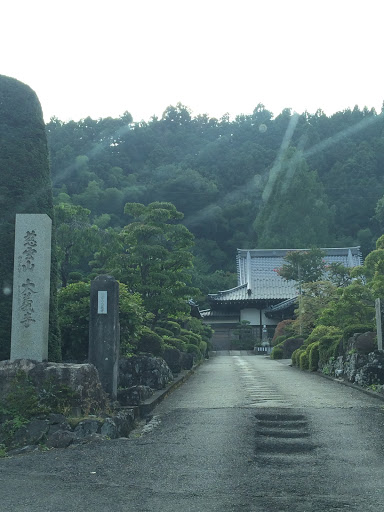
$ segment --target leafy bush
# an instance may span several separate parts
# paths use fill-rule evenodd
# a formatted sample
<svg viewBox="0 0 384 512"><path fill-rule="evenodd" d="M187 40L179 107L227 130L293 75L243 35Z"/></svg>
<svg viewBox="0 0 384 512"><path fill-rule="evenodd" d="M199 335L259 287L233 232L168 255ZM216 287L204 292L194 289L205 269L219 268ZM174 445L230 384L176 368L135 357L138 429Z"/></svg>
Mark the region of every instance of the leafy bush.
<svg viewBox="0 0 384 512"><path fill-rule="evenodd" d="M303 370L308 370L309 368L309 358L308 353L305 349L305 351L302 351L300 355L300 369Z"/></svg>
<svg viewBox="0 0 384 512"><path fill-rule="evenodd" d="M307 351L309 355L309 370L312 371L317 371L319 362L319 348L320 342L314 342L307 347Z"/></svg>
<svg viewBox="0 0 384 512"><path fill-rule="evenodd" d="M292 325L293 321L292 319L285 319L287 320L283 320L277 324L274 335L272 339L272 345L275 346L279 343L276 338L282 336L286 337L291 336L295 333L292 329ZM280 342L282 341L281 339Z"/></svg>
<svg viewBox="0 0 384 512"><path fill-rule="evenodd" d="M193 344L189 344L185 347L187 348L187 353L189 353L193 354L195 360L200 361L198 360L202 359L202 355L199 348L195 345Z"/></svg>
<svg viewBox="0 0 384 512"><path fill-rule="evenodd" d="M337 358L339 354L340 350L341 338L337 335L329 335L321 338L319 342L319 362L323 364L327 363L331 358Z"/></svg>
<svg viewBox="0 0 384 512"><path fill-rule="evenodd" d="M188 331L184 332L182 332L186 330L183 329L181 334L180 337L180 338L188 344L193 344L197 346L198 346L201 340L201 338L200 336Z"/></svg>
<svg viewBox="0 0 384 512"><path fill-rule="evenodd" d="M301 348L299 348L295 350L292 355L292 366L299 366L299 359L300 355L303 351L303 349Z"/></svg>
<svg viewBox="0 0 384 512"><path fill-rule="evenodd" d="M181 329L180 325L176 322L168 320L166 321L160 321L158 324L159 326L164 328L172 332L174 336L176 336L180 335Z"/></svg>
<svg viewBox="0 0 384 512"><path fill-rule="evenodd" d="M319 342L318 348L319 354L319 359L318 363L325 364L332 357L336 358L339 354L339 350L342 339L342 331L339 327L319 325L310 334L304 344L305 349L316 342ZM309 351L306 352L309 358ZM313 357L316 358L316 352Z"/></svg>
<svg viewBox="0 0 384 512"><path fill-rule="evenodd" d="M292 357L293 352L298 348L302 346L304 342L304 338L298 337L289 337L279 344L282 346L283 350L283 358L288 358Z"/></svg>
<svg viewBox="0 0 384 512"><path fill-rule="evenodd" d="M7 456L6 452L6 448L4 444L0 443L0 458L6 457Z"/></svg>
<svg viewBox="0 0 384 512"><path fill-rule="evenodd" d="M11 383L10 391L2 404L2 410L14 417L21 417L26 420L31 418L32 416L46 412L46 409L40 404L38 391L37 390L25 372L19 371Z"/></svg>
<svg viewBox="0 0 384 512"><path fill-rule="evenodd" d="M59 290L58 297L58 301L59 311L58 316L62 337L62 351L64 360L85 360L88 356L89 328L90 290L90 283L82 282L77 282ZM141 298L138 293L131 293L126 285L119 283L119 307L120 329L120 345L122 355L126 355L134 350L136 342L141 333L145 319L145 312Z"/></svg>
<svg viewBox="0 0 384 512"><path fill-rule="evenodd" d="M337 299L331 301L322 311L319 317L319 323L328 326L338 326L341 328L345 328L355 324L370 324L373 320L375 314L374 299L368 287L355 280L351 285L339 289Z"/></svg>
<svg viewBox="0 0 384 512"><path fill-rule="evenodd" d="M54 413L69 414L73 401L77 396L76 392L66 386L58 386L54 381L49 379L45 381L40 389L36 387L25 372L20 371L11 382L9 393L0 401L0 417L3 417L3 421L0 426L0 438L8 445L17 430L21 427L29 422L32 417L39 416L43 414ZM0 446L0 457L4 456L5 448Z"/></svg>
<svg viewBox="0 0 384 512"><path fill-rule="evenodd" d="M188 317L188 318L185 322L186 328L190 331L201 336L204 341L208 342L211 338L213 333L213 329L209 325L203 324L201 320L197 318L192 317Z"/></svg>
<svg viewBox="0 0 384 512"><path fill-rule="evenodd" d="M144 327L141 335L138 342L137 346L137 350L140 352L150 353L156 356L161 356L164 350L164 346L162 338L157 334L153 331L147 327Z"/></svg>
<svg viewBox="0 0 384 512"><path fill-rule="evenodd" d="M208 348L208 343L206 341L202 340L201 340L199 344L199 349L203 357L206 357Z"/></svg>
<svg viewBox="0 0 384 512"><path fill-rule="evenodd" d="M146 311L144 307L142 299L139 293L133 293L129 290L128 286L123 283L119 282L119 311L120 333L120 351L122 356L127 356L132 352L138 339L143 331L146 318Z"/></svg>
<svg viewBox="0 0 384 512"><path fill-rule="evenodd" d="M319 325L314 329L313 330L306 340L305 343L306 346L316 341L320 341L323 337L330 336L337 336L341 337L342 333L342 331L340 328L332 326Z"/></svg>
<svg viewBox="0 0 384 512"><path fill-rule="evenodd" d="M272 343L273 346L276 346L283 342L284 340L288 338L288 335L280 335L278 336L273 338L271 343Z"/></svg>
<svg viewBox="0 0 384 512"><path fill-rule="evenodd" d="M275 360L278 359L282 359L283 357L283 347L280 345L276 345L272 350L270 357Z"/></svg>
<svg viewBox="0 0 384 512"><path fill-rule="evenodd" d="M165 337L164 340L165 343L183 352L186 352L187 348L187 343L184 341L178 338L174 337Z"/></svg>
<svg viewBox="0 0 384 512"><path fill-rule="evenodd" d="M89 328L90 292L90 283L79 282L71 284L64 288L61 288L58 293L58 315L59 325L61 332L63 360L85 360L88 356Z"/></svg>
<svg viewBox="0 0 384 512"><path fill-rule="evenodd" d="M154 328L154 332L155 332L159 335L163 337L164 336L172 337L174 336L172 331L162 327L157 326L157 327Z"/></svg>

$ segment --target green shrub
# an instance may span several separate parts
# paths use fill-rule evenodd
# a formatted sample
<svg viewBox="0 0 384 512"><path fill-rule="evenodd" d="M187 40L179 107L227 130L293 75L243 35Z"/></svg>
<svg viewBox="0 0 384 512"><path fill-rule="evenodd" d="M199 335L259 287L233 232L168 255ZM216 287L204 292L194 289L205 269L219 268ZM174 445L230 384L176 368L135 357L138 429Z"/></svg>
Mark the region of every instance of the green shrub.
<svg viewBox="0 0 384 512"><path fill-rule="evenodd" d="M89 330L90 289L90 283L81 282L77 282L60 289L58 293L58 304L59 324L61 332L62 342L62 352L64 360L85 360L88 356Z"/></svg>
<svg viewBox="0 0 384 512"><path fill-rule="evenodd" d="M6 449L5 445L4 444L0 444L0 458L3 458L7 456Z"/></svg>
<svg viewBox="0 0 384 512"><path fill-rule="evenodd" d="M320 339L319 344L319 362L323 364L327 363L330 358L337 358L339 354L340 350L341 340L340 336L335 335L331 336L325 336Z"/></svg>
<svg viewBox="0 0 384 512"><path fill-rule="evenodd" d="M165 337L163 341L174 348L178 348L177 349L183 352L186 352L187 348L187 343L184 341L178 338L174 337Z"/></svg>
<svg viewBox="0 0 384 512"><path fill-rule="evenodd" d="M68 279L69 283L74 283L85 280L83 273L73 271L75 272L70 272L68 275Z"/></svg>
<svg viewBox="0 0 384 512"><path fill-rule="evenodd" d="M174 336L176 336L180 335L181 328L179 324L178 323L173 321L167 320L168 321L163 321L159 322L159 326L164 328L172 332Z"/></svg>
<svg viewBox="0 0 384 512"><path fill-rule="evenodd" d="M292 366L296 366L299 367L299 359L300 355L303 351L303 349L301 348L299 348L295 350L292 355Z"/></svg>
<svg viewBox="0 0 384 512"><path fill-rule="evenodd" d="M274 346L276 346L283 342L284 340L288 338L288 335L280 335L274 338L273 337L272 344Z"/></svg>
<svg viewBox="0 0 384 512"><path fill-rule="evenodd" d="M282 359L283 357L283 347L280 345L276 345L272 350L270 357L275 360L278 359Z"/></svg>
<svg viewBox="0 0 384 512"><path fill-rule="evenodd" d="M292 326L294 320L290 319L286 319L279 322L276 327L272 341L272 345L275 346L284 340L277 341L277 337L283 336L287 337L292 336L296 333L295 332Z"/></svg>
<svg viewBox="0 0 384 512"><path fill-rule="evenodd" d="M174 335L172 331L168 329L161 327L158 326L154 328L154 332L155 332L162 337L164 336L173 337Z"/></svg>
<svg viewBox="0 0 384 512"><path fill-rule="evenodd" d="M331 326L320 325L313 329L313 330L306 340L305 345L308 345L316 341L318 341L324 336L333 335L337 335L341 336L342 332L342 329L332 326Z"/></svg>
<svg viewBox="0 0 384 512"><path fill-rule="evenodd" d="M180 338L188 344L193 344L197 346L198 346L201 340L201 337L198 337L192 333L188 333L190 334L182 334L181 333Z"/></svg>
<svg viewBox="0 0 384 512"><path fill-rule="evenodd" d="M208 343L206 341L202 340L201 340L199 344L199 349L203 357L206 357L208 348Z"/></svg>
<svg viewBox="0 0 384 512"><path fill-rule="evenodd" d="M39 403L39 396L37 390L25 372L19 371L11 383L10 391L8 394L2 405L3 410L15 417L20 417L26 420L30 419L32 416L46 412L45 408Z"/></svg>
<svg viewBox="0 0 384 512"><path fill-rule="evenodd" d="M309 370L312 371L317 371L319 362L319 346L320 342L314 342L307 347L307 351L309 354Z"/></svg>
<svg viewBox="0 0 384 512"><path fill-rule="evenodd" d="M162 338L157 334L153 331L147 327L144 327L141 336L138 341L137 348L139 352L143 352L150 353L156 356L161 356L164 350L164 346Z"/></svg>
<svg viewBox="0 0 384 512"><path fill-rule="evenodd" d="M17 430L24 425L28 424L31 418L44 414L53 413L68 414L72 408L73 400L79 397L73 390L66 386L59 386L53 380L49 379L45 381L40 389L35 386L29 377L25 372L20 371L11 382L9 393L2 400L0 404L0 416L7 418L0 425L0 437L7 445L11 442L14 435ZM0 456L1 458L2 449L0 444Z"/></svg>
<svg viewBox="0 0 384 512"><path fill-rule="evenodd" d="M180 331L181 336L185 336L192 340L191 342L195 344L198 344L202 338L200 335L201 334L198 334L186 329L181 329L181 333Z"/></svg>
<svg viewBox="0 0 384 512"><path fill-rule="evenodd" d="M208 342L212 336L213 330L209 325L203 324L202 320L194 317L189 317L185 320L184 318L184 323L186 328L190 331L201 336L203 340Z"/></svg>
<svg viewBox="0 0 384 512"><path fill-rule="evenodd" d="M298 337L289 337L279 344L282 346L283 350L283 358L288 358L292 357L293 352L298 348L300 348L304 343L304 338Z"/></svg>
<svg viewBox="0 0 384 512"><path fill-rule="evenodd" d="M195 360L200 361L198 360L202 359L202 355L199 348L196 345L192 344L188 344L187 347L187 353L189 353L193 354Z"/></svg>
<svg viewBox="0 0 384 512"><path fill-rule="evenodd" d="M308 370L309 368L309 360L308 353L305 349L300 355L300 369L303 370Z"/></svg>
<svg viewBox="0 0 384 512"><path fill-rule="evenodd" d="M89 330L90 283L82 282L77 282L60 289L58 293L58 300L59 310L58 315L62 338L62 351L64 360L85 360L88 356ZM134 350L136 342L142 331L145 318L145 310L143 306L141 296L137 293L131 293L125 284L119 283L120 340L120 350L122 355L127 356Z"/></svg>

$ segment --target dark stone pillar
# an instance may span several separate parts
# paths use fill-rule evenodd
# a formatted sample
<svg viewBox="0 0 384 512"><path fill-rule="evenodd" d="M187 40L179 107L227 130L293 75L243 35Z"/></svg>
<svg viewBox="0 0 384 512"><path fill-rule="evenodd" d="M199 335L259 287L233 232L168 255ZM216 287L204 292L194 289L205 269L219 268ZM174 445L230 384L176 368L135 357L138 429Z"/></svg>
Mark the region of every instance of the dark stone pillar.
<svg viewBox="0 0 384 512"><path fill-rule="evenodd" d="M95 365L98 370L101 383L105 391L110 394L111 399L117 399L117 393L118 364L120 340L119 317L119 284L112 276L104 275L100 275L91 282L90 313L89 334L89 362Z"/></svg>

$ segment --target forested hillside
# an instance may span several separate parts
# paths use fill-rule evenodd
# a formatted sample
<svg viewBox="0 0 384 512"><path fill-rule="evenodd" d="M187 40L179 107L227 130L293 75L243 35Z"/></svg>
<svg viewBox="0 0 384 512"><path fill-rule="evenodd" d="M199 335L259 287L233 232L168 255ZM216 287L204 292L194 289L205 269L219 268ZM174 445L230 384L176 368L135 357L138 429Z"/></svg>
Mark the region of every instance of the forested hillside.
<svg viewBox="0 0 384 512"><path fill-rule="evenodd" d="M54 118L47 125L55 199L55 203L70 203L90 210L88 222L106 232L126 226L132 220L123 210L127 201L148 204L155 201L172 202L184 215L183 222L195 236L195 285L201 285L197 276L219 273L221 288L234 283L224 272L234 272L236 248L257 248L361 245L364 255L374 248L374 242L384 230L384 117L373 110L353 108L327 117L320 109L314 114L297 115L286 109L275 117L260 103L250 115L239 115L233 122L227 115L218 120L204 115L193 116L186 106L178 104L166 109L161 119L153 118L148 122L134 123L128 111L117 119L110 118L63 122ZM215 283L205 281L205 286L215 287Z"/></svg>

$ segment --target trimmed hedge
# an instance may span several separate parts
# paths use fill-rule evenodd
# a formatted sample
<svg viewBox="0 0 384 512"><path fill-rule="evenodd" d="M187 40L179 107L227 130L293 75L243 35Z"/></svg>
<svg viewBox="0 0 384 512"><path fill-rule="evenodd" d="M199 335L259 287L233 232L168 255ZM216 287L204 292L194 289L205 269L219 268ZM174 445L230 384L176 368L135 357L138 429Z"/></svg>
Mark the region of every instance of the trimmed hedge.
<svg viewBox="0 0 384 512"><path fill-rule="evenodd" d="M154 328L154 332L155 332L159 335L163 337L164 336L172 337L174 336L173 332L167 329L160 327L158 327L158 326Z"/></svg>
<svg viewBox="0 0 384 512"><path fill-rule="evenodd" d="M293 352L292 357L292 365L295 366L299 367L300 365L300 355L306 350L302 348L299 348Z"/></svg>
<svg viewBox="0 0 384 512"><path fill-rule="evenodd" d="M311 344L307 347L307 351L309 355L309 370L312 371L317 371L319 363L319 347L320 343L319 341Z"/></svg>
<svg viewBox="0 0 384 512"><path fill-rule="evenodd" d="M187 353L193 354L194 358L194 359L198 360L202 359L202 355L200 350L196 345L192 344L188 344L187 347Z"/></svg>
<svg viewBox="0 0 384 512"><path fill-rule="evenodd" d="M178 338L174 337L167 337L163 339L167 344L183 352L186 352L187 348L187 343L184 341Z"/></svg>
<svg viewBox="0 0 384 512"><path fill-rule="evenodd" d="M303 370L308 370L309 368L309 358L307 350L301 352L299 361L300 369Z"/></svg>
<svg viewBox="0 0 384 512"><path fill-rule="evenodd" d="M270 357L275 360L284 358L283 357L283 348L280 343L280 345L275 346L272 350Z"/></svg>
<svg viewBox="0 0 384 512"><path fill-rule="evenodd" d="M278 345L284 341L288 338L288 335L280 335L278 336L272 340L272 344L274 347Z"/></svg>
<svg viewBox="0 0 384 512"><path fill-rule="evenodd" d="M203 357L206 357L207 355L208 347L208 343L206 341L202 340L201 340L199 344L199 349Z"/></svg>
<svg viewBox="0 0 384 512"><path fill-rule="evenodd" d="M181 331L181 329L180 325L176 322L168 320L167 321L163 321L159 322L159 326L164 328L172 332L174 336L179 336Z"/></svg>
<svg viewBox="0 0 384 512"><path fill-rule="evenodd" d="M164 349L164 344L162 338L157 334L153 331L147 327L144 327L141 335L138 342L137 346L137 350L140 352L150 353L156 356L162 356Z"/></svg>
<svg viewBox="0 0 384 512"><path fill-rule="evenodd" d="M340 336L334 335L330 335L328 336L324 336L319 342L319 363L326 364L330 358L337 358L340 353L341 344L342 344Z"/></svg>

